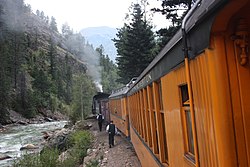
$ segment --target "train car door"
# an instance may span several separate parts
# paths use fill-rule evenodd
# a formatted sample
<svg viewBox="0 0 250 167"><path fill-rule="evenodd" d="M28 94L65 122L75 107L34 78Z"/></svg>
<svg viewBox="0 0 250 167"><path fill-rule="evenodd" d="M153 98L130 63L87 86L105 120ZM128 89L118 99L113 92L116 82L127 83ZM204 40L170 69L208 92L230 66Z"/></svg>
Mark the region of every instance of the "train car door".
<svg viewBox="0 0 250 167"><path fill-rule="evenodd" d="M234 127L236 142L236 146L238 162L238 166L250 167L250 104L250 52L250 42L249 38L250 32L250 25L249 2L237 15L233 17L229 24L228 29L227 36L225 41L226 45L227 58L230 87L231 102L233 114Z"/></svg>

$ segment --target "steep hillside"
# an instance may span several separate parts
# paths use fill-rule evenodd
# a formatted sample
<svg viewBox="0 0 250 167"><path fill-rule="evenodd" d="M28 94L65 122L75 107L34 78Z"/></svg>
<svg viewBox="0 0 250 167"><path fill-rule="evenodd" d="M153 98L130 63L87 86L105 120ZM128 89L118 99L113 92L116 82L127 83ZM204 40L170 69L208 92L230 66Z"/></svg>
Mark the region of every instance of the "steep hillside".
<svg viewBox="0 0 250 167"><path fill-rule="evenodd" d="M90 71L88 66L94 64L87 62L90 56L92 60L98 58L90 44L86 44L84 38L79 34L70 33L63 36L58 33L55 18L50 19L43 14L36 15L31 12L31 7L24 4L22 0L0 0L0 78L0 124L13 123L8 119L11 109L28 118L34 117L39 113L43 113L47 111L54 112L59 111L70 116L74 121L80 118L82 114L86 116L91 109L91 98L96 90L91 77L86 74ZM83 104L84 108L80 108Z"/></svg>

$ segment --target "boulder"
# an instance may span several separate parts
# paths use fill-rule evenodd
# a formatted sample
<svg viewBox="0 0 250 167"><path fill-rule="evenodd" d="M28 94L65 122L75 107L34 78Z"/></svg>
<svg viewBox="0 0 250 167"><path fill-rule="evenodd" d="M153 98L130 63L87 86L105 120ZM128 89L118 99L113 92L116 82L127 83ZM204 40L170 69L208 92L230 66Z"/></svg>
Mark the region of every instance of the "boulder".
<svg viewBox="0 0 250 167"><path fill-rule="evenodd" d="M41 132L43 133L43 138L45 139L47 139L52 135L45 131Z"/></svg>
<svg viewBox="0 0 250 167"><path fill-rule="evenodd" d="M76 122L73 128L77 130L87 130L91 128L93 126L92 123L90 123L83 121L80 121Z"/></svg>
<svg viewBox="0 0 250 167"><path fill-rule="evenodd" d="M0 152L0 160L3 160L8 159L13 157L7 156L9 155L1 154Z"/></svg>
<svg viewBox="0 0 250 167"><path fill-rule="evenodd" d="M54 121L53 120L52 118L46 117L45 116L44 120L50 122Z"/></svg>
<svg viewBox="0 0 250 167"><path fill-rule="evenodd" d="M63 151L67 149L67 145L69 140L69 135L71 132L71 130L65 129L63 127L63 129L55 131L54 133L47 138L47 142L45 148L56 148L60 151Z"/></svg>
<svg viewBox="0 0 250 167"><path fill-rule="evenodd" d="M38 149L39 147L32 144L28 144L20 148L20 150L27 150Z"/></svg>

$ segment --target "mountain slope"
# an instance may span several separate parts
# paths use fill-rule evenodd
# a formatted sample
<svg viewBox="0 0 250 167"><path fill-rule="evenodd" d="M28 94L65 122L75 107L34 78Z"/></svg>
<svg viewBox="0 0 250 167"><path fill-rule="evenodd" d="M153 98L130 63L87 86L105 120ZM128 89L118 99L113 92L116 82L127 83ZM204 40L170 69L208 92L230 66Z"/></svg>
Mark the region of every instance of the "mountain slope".
<svg viewBox="0 0 250 167"><path fill-rule="evenodd" d="M85 38L88 42L92 44L95 48L99 47L101 44L104 48L105 54L107 54L110 58L111 60L115 62L115 59L117 54L116 49L112 40L112 39L116 38L117 29L108 27L102 26L104 27L91 27L82 29L80 32Z"/></svg>

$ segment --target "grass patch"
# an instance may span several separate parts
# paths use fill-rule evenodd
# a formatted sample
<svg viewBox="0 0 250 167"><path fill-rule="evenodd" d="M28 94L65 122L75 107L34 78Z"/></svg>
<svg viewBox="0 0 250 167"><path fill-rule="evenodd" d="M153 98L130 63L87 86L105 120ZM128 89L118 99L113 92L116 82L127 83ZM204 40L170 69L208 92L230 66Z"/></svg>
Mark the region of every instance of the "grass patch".
<svg viewBox="0 0 250 167"><path fill-rule="evenodd" d="M87 155L87 150L91 145L92 138L91 134L87 131L76 131L71 134L70 137L69 141L71 146L68 150L67 156L65 160L61 163L58 159L60 152L56 149L48 149L50 148L44 149L44 151L43 152L35 154L24 154L19 160L14 162L13 167L74 167L82 163L83 158Z"/></svg>
<svg viewBox="0 0 250 167"><path fill-rule="evenodd" d="M99 167L99 163L98 160L91 160L87 165L86 163L86 167Z"/></svg>

